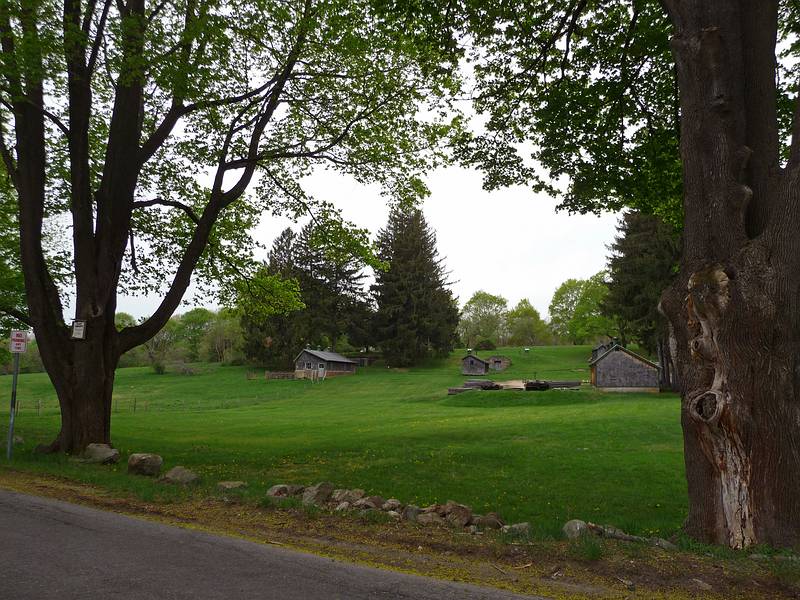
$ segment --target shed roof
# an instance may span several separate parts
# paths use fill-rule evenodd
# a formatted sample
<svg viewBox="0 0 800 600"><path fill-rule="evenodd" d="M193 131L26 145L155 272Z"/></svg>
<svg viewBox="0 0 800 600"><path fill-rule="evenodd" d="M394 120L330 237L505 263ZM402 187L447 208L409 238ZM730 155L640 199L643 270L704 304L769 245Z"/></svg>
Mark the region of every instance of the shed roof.
<svg viewBox="0 0 800 600"><path fill-rule="evenodd" d="M598 363L615 351L619 350L654 368L658 368L657 364L630 350L618 344L613 344L612 346L589 363L590 367Z"/></svg>
<svg viewBox="0 0 800 600"><path fill-rule="evenodd" d="M481 362L481 363L488 364L488 362L475 355L469 354L460 359L462 360L462 361L468 358L476 359L477 360Z"/></svg>
<svg viewBox="0 0 800 600"><path fill-rule="evenodd" d="M313 349L306 348L297 355L295 361L305 352L321 360L331 362L339 362L357 364L356 361L349 359L338 353L329 351L311 350Z"/></svg>

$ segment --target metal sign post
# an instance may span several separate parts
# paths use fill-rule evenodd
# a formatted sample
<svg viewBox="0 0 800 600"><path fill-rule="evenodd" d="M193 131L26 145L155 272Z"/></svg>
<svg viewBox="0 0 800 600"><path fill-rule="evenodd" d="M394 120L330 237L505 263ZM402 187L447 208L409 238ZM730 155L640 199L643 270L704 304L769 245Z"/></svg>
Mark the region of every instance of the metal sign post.
<svg viewBox="0 0 800 600"><path fill-rule="evenodd" d="M14 356L13 363L12 390L10 408L10 415L7 444L7 460L12 460L14 437L14 426L16 410L16 397L18 376L19 370L20 354L26 352L27 340L27 332L23 331L15 330L11 332L10 349Z"/></svg>

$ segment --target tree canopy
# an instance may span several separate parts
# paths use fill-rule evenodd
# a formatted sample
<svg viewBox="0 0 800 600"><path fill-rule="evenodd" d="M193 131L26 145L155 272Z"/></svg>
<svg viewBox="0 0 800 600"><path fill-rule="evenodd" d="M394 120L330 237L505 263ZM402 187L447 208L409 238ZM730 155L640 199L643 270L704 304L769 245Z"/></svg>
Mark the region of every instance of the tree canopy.
<svg viewBox="0 0 800 600"><path fill-rule="evenodd" d="M477 346L482 341L490 342L495 346L503 343L507 338L506 319L508 301L504 297L479 290L466 302L462 310L458 329L461 340L467 347Z"/></svg>
<svg viewBox="0 0 800 600"><path fill-rule="evenodd" d="M555 291L549 307L550 321L551 328L556 335L575 344L590 342L602 337L615 337L618 331L613 320L603 313L602 304L608 292L605 280L605 273L601 272L585 280L569 279L560 285Z"/></svg>

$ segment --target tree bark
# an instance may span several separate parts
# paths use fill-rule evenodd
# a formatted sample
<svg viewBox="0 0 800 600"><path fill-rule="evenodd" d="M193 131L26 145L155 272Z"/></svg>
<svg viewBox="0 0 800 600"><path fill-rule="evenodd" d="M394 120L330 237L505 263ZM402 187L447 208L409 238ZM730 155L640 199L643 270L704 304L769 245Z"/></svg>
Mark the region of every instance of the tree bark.
<svg viewBox="0 0 800 600"><path fill-rule="evenodd" d="M756 3L715 0L691 1L664 1L675 27L673 42L681 104L681 150L684 169L684 243L680 274L661 302L677 337L676 368L682 395L682 417L690 511L685 526L689 534L702 541L740 548L762 543L777 546L797 546L800 542L800 309L800 199L797 167L780 165L775 83L776 69L777 2L770 0Z"/></svg>

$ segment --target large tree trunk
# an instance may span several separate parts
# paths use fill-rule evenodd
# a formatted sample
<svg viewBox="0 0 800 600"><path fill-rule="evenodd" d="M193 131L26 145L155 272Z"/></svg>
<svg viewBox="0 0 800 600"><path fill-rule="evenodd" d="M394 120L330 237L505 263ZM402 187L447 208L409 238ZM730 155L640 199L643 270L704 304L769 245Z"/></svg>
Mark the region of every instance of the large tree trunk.
<svg viewBox="0 0 800 600"><path fill-rule="evenodd" d="M798 194L798 166L791 160L785 168L780 164L775 89L777 1L665 1L676 29L673 43L680 93L681 117L681 149L684 168L685 218L683 255L680 275L662 300L677 338L677 366L682 395L682 420L689 502L686 530L700 540L739 548L762 543L788 547L800 543L800 277L800 198Z"/></svg>
<svg viewBox="0 0 800 600"><path fill-rule="evenodd" d="M66 350L69 354L69 360L62 354L59 358L60 364L58 368L50 368L47 363L52 351L47 342L40 342L44 362L57 393L61 415L61 428L59 434L45 450L79 454L90 443L111 443L110 431L112 399L115 371L119 357L116 347L117 333L113 323L113 314L88 320L85 340L71 340ZM37 339L46 340L50 337L37 335Z"/></svg>

